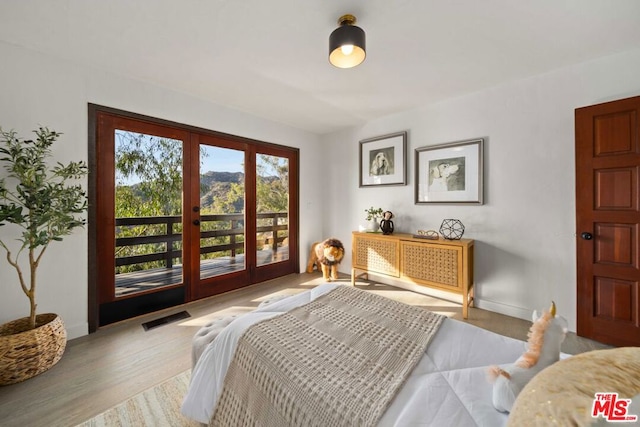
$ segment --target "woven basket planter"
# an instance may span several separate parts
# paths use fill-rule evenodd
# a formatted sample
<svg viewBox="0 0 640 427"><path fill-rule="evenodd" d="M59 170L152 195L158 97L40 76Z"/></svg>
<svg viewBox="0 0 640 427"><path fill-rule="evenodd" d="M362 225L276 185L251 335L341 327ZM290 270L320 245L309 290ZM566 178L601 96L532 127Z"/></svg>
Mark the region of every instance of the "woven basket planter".
<svg viewBox="0 0 640 427"><path fill-rule="evenodd" d="M28 318L24 318L0 325L0 385L7 385L21 382L48 370L59 361L63 354L66 346L67 336L62 319L56 314L49 313L37 315L36 320L37 328L28 331Z"/></svg>

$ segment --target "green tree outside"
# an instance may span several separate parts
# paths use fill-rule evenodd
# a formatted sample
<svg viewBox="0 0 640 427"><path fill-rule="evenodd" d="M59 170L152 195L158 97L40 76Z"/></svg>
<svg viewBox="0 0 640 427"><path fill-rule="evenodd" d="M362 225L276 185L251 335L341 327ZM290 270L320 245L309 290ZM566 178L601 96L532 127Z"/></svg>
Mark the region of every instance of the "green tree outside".
<svg viewBox="0 0 640 427"><path fill-rule="evenodd" d="M116 131L116 218L178 216L182 214L182 141L123 131ZM288 212L289 197L288 192L288 159L259 154L257 160L257 213ZM201 215L242 213L244 209L238 210L239 205L244 207L244 173L242 178L217 191L209 204L205 204L207 188L201 185ZM160 224L117 226L116 237L137 237L166 234L166 225ZM167 249L165 243L152 243L142 245L117 247L116 257L123 257L161 252ZM202 221L200 231L226 230L232 227L243 228L245 221ZM165 267L164 260L117 267L116 273L121 273ZM201 246L212 246L231 243L230 236L202 239ZM230 255L230 251L202 255L203 259ZM183 226L179 222L173 225L173 234L181 234ZM257 237L266 242L274 237L269 233L263 233ZM258 226L271 226L271 219L259 219ZM175 241L171 250L181 251L181 241ZM277 237L282 239L288 236L288 230L281 230ZM278 218L278 225L287 225L288 218ZM234 240L241 243L245 239L239 234ZM207 156L206 150L200 150L201 159ZM173 263L181 263L178 257Z"/></svg>

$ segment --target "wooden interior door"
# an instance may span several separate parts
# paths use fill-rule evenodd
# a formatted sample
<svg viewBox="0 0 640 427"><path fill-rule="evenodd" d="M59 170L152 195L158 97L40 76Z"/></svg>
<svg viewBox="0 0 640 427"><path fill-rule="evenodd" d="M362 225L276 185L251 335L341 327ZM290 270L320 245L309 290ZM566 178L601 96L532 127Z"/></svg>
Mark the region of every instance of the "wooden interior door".
<svg viewBox="0 0 640 427"><path fill-rule="evenodd" d="M577 335L618 346L640 346L640 185L640 149L639 132L640 96L577 109L575 113L576 151L577 264Z"/></svg>

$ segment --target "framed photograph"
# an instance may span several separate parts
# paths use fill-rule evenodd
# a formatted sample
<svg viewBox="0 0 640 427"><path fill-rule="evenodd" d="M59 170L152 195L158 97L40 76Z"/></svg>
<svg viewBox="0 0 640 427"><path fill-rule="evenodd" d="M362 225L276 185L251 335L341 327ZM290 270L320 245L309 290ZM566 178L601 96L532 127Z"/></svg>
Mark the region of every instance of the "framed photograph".
<svg viewBox="0 0 640 427"><path fill-rule="evenodd" d="M415 204L439 203L458 204L476 204L481 205L483 201L483 152L484 138L476 139L423 147L416 149L415 160Z"/></svg>
<svg viewBox="0 0 640 427"><path fill-rule="evenodd" d="M367 139L360 141L360 187L378 186L385 185L406 185L406 155L407 131L403 131L387 135Z"/></svg>

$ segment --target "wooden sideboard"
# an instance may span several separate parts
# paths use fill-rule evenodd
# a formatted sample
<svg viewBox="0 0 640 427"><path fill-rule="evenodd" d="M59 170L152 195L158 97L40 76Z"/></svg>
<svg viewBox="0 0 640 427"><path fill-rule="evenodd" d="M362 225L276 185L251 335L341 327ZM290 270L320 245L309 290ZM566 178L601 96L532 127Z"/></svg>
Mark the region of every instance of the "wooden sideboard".
<svg viewBox="0 0 640 427"><path fill-rule="evenodd" d="M352 232L352 262L351 281L353 286L359 269L367 277L369 272L426 287L456 293L462 295L462 318L468 318L468 308L473 302L473 257L474 241L469 239L447 240L442 238L435 240L416 238L409 234L396 233L389 235L361 232Z"/></svg>

